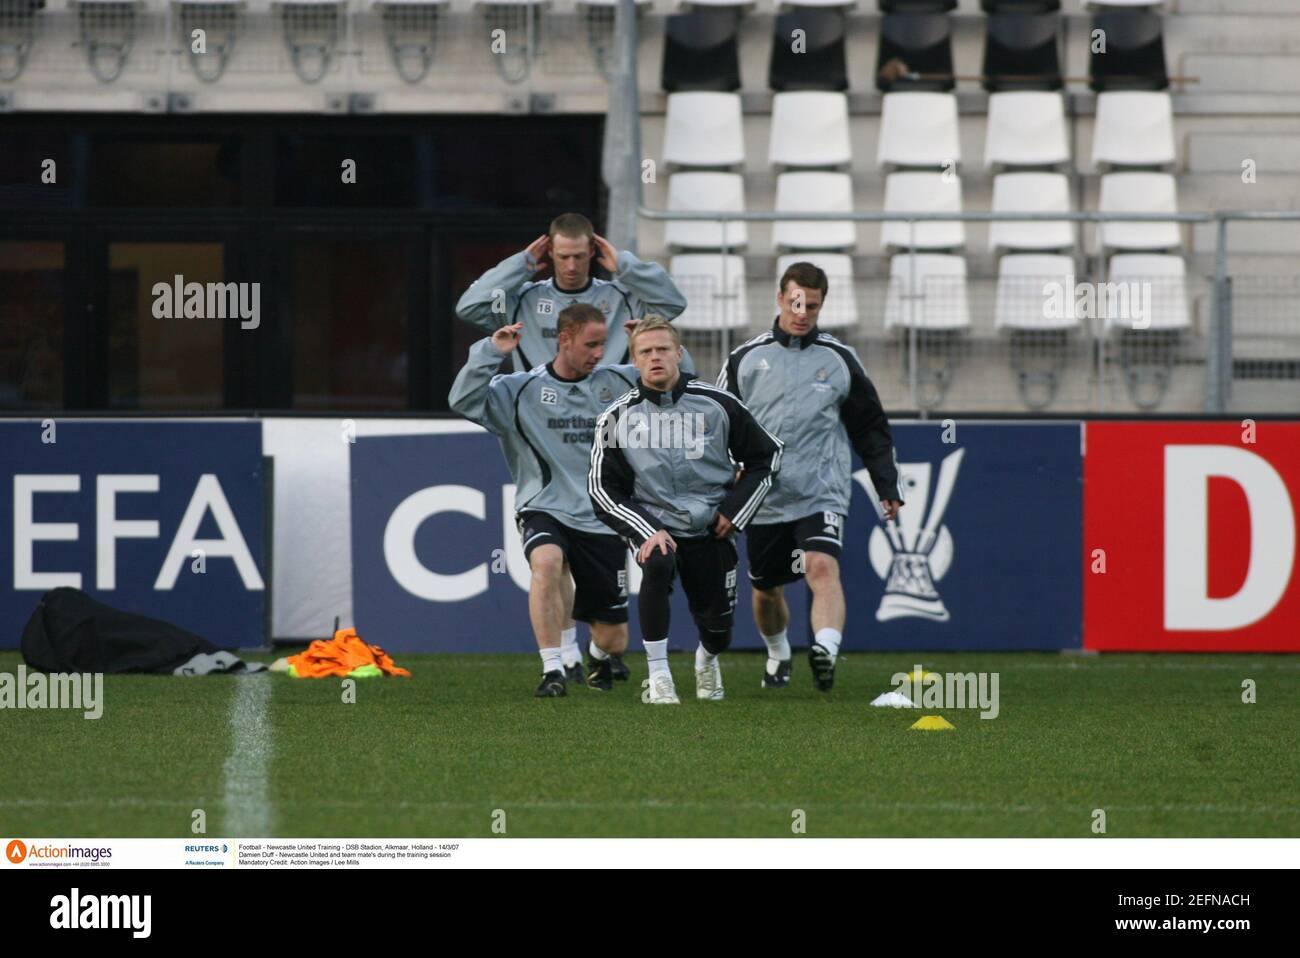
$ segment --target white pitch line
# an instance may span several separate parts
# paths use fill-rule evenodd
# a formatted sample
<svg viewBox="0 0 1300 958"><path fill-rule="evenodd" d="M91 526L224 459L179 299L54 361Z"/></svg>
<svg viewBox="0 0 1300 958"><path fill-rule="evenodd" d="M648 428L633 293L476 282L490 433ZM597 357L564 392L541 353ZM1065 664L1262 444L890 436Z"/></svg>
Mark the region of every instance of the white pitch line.
<svg viewBox="0 0 1300 958"><path fill-rule="evenodd" d="M269 793L269 770L272 747L272 736L267 706L271 696L273 679L268 672L253 675L229 678L238 686L230 699L229 720L232 735L231 751L224 766L224 812L223 833L231 837L266 837L271 834L272 816Z"/></svg>

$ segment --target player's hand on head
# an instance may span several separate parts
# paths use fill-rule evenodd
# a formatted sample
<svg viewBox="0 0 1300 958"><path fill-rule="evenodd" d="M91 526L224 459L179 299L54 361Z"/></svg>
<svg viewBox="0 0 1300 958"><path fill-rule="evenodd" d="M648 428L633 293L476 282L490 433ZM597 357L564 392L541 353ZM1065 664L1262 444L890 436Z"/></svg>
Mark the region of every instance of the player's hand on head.
<svg viewBox="0 0 1300 958"><path fill-rule="evenodd" d="M531 257L534 273L547 267L550 247L550 238L548 234L543 234L531 243L525 250L526 254Z"/></svg>
<svg viewBox="0 0 1300 958"><path fill-rule="evenodd" d="M493 333L491 338L494 345L502 352L507 354L513 351L519 343L520 333L523 327L523 323L519 323L502 327Z"/></svg>
<svg viewBox="0 0 1300 958"><path fill-rule="evenodd" d="M598 235L593 236L596 249L596 262L612 274L617 271L617 250L608 240Z"/></svg>

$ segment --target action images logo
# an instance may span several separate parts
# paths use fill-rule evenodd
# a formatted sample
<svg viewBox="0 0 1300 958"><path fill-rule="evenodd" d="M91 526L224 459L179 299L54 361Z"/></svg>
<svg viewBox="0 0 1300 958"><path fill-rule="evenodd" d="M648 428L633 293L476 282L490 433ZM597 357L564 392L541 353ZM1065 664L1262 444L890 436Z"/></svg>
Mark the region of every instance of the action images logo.
<svg viewBox="0 0 1300 958"><path fill-rule="evenodd" d="M954 549L952 537L943 519L955 486L965 449L957 449L942 460L934 495L930 497L931 464L927 462L899 464L899 486L907 506L899 512L899 520L874 527L868 545L869 560L875 573L886 582L885 592L876 614L878 622L910 616L941 622L949 621L950 616L936 587L951 565ZM862 468L853 475L875 504L879 498L867 470Z"/></svg>

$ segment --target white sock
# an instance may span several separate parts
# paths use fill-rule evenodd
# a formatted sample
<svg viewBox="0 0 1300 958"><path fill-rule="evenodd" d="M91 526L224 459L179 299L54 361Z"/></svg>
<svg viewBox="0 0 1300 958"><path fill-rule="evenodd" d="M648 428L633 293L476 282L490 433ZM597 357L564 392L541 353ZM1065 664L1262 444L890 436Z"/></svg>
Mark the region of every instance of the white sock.
<svg viewBox="0 0 1300 958"><path fill-rule="evenodd" d="M671 674L669 669L667 655L668 639L656 641L643 641L646 653L650 676L658 674Z"/></svg>
<svg viewBox="0 0 1300 958"><path fill-rule="evenodd" d="M791 659L791 652L787 635L787 630L783 630L771 636L761 635L767 647L770 659L781 661L787 661Z"/></svg>
<svg viewBox="0 0 1300 958"><path fill-rule="evenodd" d="M581 659L581 653L577 644L577 630L576 625L561 631L561 644L560 649L563 663L566 668L579 663Z"/></svg>
<svg viewBox="0 0 1300 958"><path fill-rule="evenodd" d="M701 670L712 665L716 659L717 655L709 653L701 643L697 648L695 656L695 666L697 670Z"/></svg>
<svg viewBox="0 0 1300 958"><path fill-rule="evenodd" d="M562 662L561 651L559 648L543 648L538 651L542 660L544 673L554 671L563 671L564 667Z"/></svg>
<svg viewBox="0 0 1300 958"><path fill-rule="evenodd" d="M589 644L589 653L592 658L597 661L603 661L609 658L609 654L600 649L593 638Z"/></svg>
<svg viewBox="0 0 1300 958"><path fill-rule="evenodd" d="M842 638L841 633L837 630L829 628L824 628L817 631L815 638L815 642L825 648L830 654L833 661L837 656Z"/></svg>

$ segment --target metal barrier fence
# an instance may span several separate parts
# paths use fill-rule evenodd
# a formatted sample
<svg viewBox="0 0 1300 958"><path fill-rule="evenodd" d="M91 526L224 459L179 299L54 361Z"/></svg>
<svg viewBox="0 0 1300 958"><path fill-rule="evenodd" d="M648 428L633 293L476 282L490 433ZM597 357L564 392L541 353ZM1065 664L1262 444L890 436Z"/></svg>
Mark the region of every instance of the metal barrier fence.
<svg viewBox="0 0 1300 958"><path fill-rule="evenodd" d="M1300 221L1300 212L1072 213L688 212L638 208L644 220L711 221L725 243L728 222L904 222L910 240L891 257L888 279L855 279L843 273L848 257L808 251L780 258L830 261L828 294L818 325L858 348L868 363L885 402L927 413L942 409L1050 412L1226 412L1236 380L1272 387L1250 395L1260 411L1300 411L1300 278L1227 274L1228 222L1267 220ZM964 258L915 248L917 223L954 220L980 222L1023 221L1219 223L1216 268L1213 276L1184 275L1182 257L1112 256L1103 273L1089 273L1076 256L1023 256L1018 263L1004 261L998 277L967 277ZM690 305L677 321L703 375L715 374L730 349L771 325L778 276L741 275L744 261L724 245L709 255L707 269L677 271L676 278Z"/></svg>
<svg viewBox="0 0 1300 958"><path fill-rule="evenodd" d="M368 82L400 78L413 85L424 82L441 92L480 91L493 82L512 87L535 77L589 77L598 80L607 75L615 42L613 6L569 4L561 9L544 9L542 4L486 2L469 9L451 10L441 3L353 0L268 0L150 3L77 0L58 8L32 0L8 0L0 5L0 80L28 88L85 77L157 93L168 91L174 81L253 77L260 81L314 84L328 78L364 77Z"/></svg>

